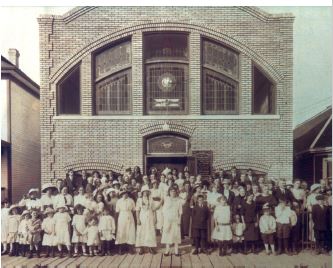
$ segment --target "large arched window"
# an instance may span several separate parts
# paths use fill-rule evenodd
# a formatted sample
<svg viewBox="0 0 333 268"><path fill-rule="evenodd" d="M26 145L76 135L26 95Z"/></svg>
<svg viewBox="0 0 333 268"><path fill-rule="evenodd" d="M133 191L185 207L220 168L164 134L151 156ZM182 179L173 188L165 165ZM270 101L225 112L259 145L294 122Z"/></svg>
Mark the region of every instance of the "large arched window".
<svg viewBox="0 0 333 268"><path fill-rule="evenodd" d="M95 60L95 111L97 115L131 114L131 41L124 41L124 42L116 44L104 50L96 55Z"/></svg>
<svg viewBox="0 0 333 268"><path fill-rule="evenodd" d="M186 114L188 110L188 63L189 59L188 50L188 35L183 33L170 33L152 33L144 35L144 49L145 71L145 100L146 98L145 108L146 114Z"/></svg>
<svg viewBox="0 0 333 268"><path fill-rule="evenodd" d="M80 114L80 66L78 65L68 72L60 81L57 86L57 114L61 115L68 114L68 115L75 114Z"/></svg>
<svg viewBox="0 0 333 268"><path fill-rule="evenodd" d="M258 68L253 64L252 73L253 92L252 97L252 110L253 114L276 114L276 104L275 106L276 98L276 91L274 83Z"/></svg>
<svg viewBox="0 0 333 268"><path fill-rule="evenodd" d="M239 58L237 53L231 49L227 47L209 40L203 40L203 60L202 64L203 82L202 88L203 102L202 109L204 114L234 114L238 113L239 104L238 80L239 82Z"/></svg>

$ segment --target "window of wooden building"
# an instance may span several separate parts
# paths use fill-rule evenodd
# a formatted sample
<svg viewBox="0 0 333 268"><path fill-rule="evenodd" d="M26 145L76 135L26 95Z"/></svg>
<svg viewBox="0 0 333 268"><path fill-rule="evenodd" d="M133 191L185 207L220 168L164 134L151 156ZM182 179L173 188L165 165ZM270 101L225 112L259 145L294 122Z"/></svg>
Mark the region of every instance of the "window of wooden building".
<svg viewBox="0 0 333 268"><path fill-rule="evenodd" d="M95 58L95 111L97 115L131 114L131 90L132 86L131 79L131 41L126 41L108 48L97 54Z"/></svg>
<svg viewBox="0 0 333 268"><path fill-rule="evenodd" d="M188 111L188 63L189 59L188 54L188 35L184 33L153 33L144 35L144 48L145 70L145 97L146 101L145 105L146 114L186 114Z"/></svg>
<svg viewBox="0 0 333 268"><path fill-rule="evenodd" d="M238 53L223 45L207 40L203 40L203 60L202 64L203 72L202 70L203 78L202 89L203 101L202 108L204 114L237 114L239 105L239 94L238 90L239 78L239 58Z"/></svg>
<svg viewBox="0 0 333 268"><path fill-rule="evenodd" d="M61 115L68 114L80 114L80 66L76 66L75 68L68 72L65 76L59 83L57 87L57 113Z"/></svg>
<svg viewBox="0 0 333 268"><path fill-rule="evenodd" d="M252 106L252 110L253 114L275 114L276 110L275 106L275 86L267 76L263 72L253 65L253 69L252 73L253 77L252 79L253 83Z"/></svg>

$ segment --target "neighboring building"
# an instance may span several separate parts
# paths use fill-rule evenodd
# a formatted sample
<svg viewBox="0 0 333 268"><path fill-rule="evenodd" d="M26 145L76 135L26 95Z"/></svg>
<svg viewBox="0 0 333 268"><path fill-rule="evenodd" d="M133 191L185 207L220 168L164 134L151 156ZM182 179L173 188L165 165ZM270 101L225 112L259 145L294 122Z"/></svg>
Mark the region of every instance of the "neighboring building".
<svg viewBox="0 0 333 268"><path fill-rule="evenodd" d="M247 7L118 7L77 7L62 16L39 16L41 75L41 113L42 177L44 182L64 177L69 168L79 171L83 169L111 170L122 173L125 167L138 165L145 172L152 167L176 167L181 170L187 164L192 172L207 175L215 168L229 169L234 165L241 169L251 168L272 177L291 177L293 165L292 113L293 49L293 14L268 14L257 8Z"/></svg>
<svg viewBox="0 0 333 268"><path fill-rule="evenodd" d="M294 177L300 178L307 181L311 184L317 182L321 179L332 179L332 107L330 106L320 113L297 126L294 130Z"/></svg>
<svg viewBox="0 0 333 268"><path fill-rule="evenodd" d="M39 86L19 68L19 52L15 49L9 49L9 61L1 55L1 107L2 111L1 140L1 194L2 200L7 197L10 201L15 202L21 199L23 194L27 194L28 190L33 187L40 187L40 175L41 171L40 150L40 138L39 111L40 107L39 96Z"/></svg>

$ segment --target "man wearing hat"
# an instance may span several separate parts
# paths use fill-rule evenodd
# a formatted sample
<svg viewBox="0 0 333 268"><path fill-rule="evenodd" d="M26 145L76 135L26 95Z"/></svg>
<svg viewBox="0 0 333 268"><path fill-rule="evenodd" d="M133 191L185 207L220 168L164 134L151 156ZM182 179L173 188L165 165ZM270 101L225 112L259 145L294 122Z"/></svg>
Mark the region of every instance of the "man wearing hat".
<svg viewBox="0 0 333 268"><path fill-rule="evenodd" d="M230 179L225 178L222 182L223 186L221 188L220 193L225 196L227 200L227 204L230 206L234 205L233 204L234 198L235 200L235 195L233 191L231 191L231 183Z"/></svg>
<svg viewBox="0 0 333 268"><path fill-rule="evenodd" d="M33 208L39 209L41 208L41 204L40 199L37 198L37 193L38 195L39 189L37 188L31 188L28 193L29 198L24 198L19 202L19 206L24 206L29 210Z"/></svg>
<svg viewBox="0 0 333 268"><path fill-rule="evenodd" d="M312 219L314 223L314 234L316 242L316 254L324 253L327 242L328 224L327 226L328 221L329 211L328 212L328 207L324 205L324 203L325 197L322 195L318 195L316 198L318 204L313 205L312 210Z"/></svg>

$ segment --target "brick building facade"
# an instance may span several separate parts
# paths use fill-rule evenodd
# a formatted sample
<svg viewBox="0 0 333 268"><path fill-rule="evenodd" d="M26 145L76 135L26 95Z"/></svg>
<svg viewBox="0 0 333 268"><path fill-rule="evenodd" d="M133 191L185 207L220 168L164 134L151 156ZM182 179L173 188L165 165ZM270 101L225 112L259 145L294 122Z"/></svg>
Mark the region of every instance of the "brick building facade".
<svg viewBox="0 0 333 268"><path fill-rule="evenodd" d="M2 56L1 59L1 101L2 117L1 140L1 177L2 199L7 198L12 202L16 202L20 200L24 194L27 194L28 190L33 187L40 188L41 168L40 137L40 117L39 86L20 69L18 63L19 52L15 49L10 49L10 55L9 60Z"/></svg>
<svg viewBox="0 0 333 268"><path fill-rule="evenodd" d="M274 178L292 176L293 145L292 120L293 38L293 16L289 14L268 14L256 8L248 7L81 7L72 10L62 16L39 16L41 75L41 132L42 154L42 182L64 177L66 170L70 168L78 171L84 169L113 170L121 173L125 167L138 165L144 172L152 166L189 166L192 172L208 174L214 168L229 169L234 165L241 169L250 168Z"/></svg>

